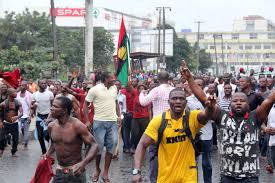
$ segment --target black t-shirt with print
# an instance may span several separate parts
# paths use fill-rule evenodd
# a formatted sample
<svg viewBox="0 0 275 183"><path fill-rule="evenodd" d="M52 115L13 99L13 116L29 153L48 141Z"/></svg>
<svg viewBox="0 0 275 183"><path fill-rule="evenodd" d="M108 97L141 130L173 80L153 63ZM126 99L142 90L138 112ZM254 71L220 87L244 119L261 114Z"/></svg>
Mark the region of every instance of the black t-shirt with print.
<svg viewBox="0 0 275 183"><path fill-rule="evenodd" d="M258 120L256 113L256 110L247 113L247 115L240 119L234 118L235 116L224 110L220 109L221 110L217 119L219 131L218 132L218 138L220 143L221 165L221 174L227 176L235 177L239 178L246 177L259 177L259 163L258 154L259 150L258 141L259 129L261 124Z"/></svg>

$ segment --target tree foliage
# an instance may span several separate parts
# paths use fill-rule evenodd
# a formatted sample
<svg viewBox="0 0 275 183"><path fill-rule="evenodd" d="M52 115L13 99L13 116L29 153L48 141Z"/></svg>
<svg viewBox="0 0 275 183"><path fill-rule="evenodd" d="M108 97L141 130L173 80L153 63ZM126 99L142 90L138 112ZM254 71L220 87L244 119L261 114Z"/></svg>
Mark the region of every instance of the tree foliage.
<svg viewBox="0 0 275 183"><path fill-rule="evenodd" d="M23 13L16 14L13 12L6 12L5 17L0 20L0 66L2 71L12 70L17 67L20 68L25 78L31 78L35 79L41 77L41 73L46 72L54 73L76 67L84 67L85 46L84 43L84 28L67 28L57 27L58 51L59 58L57 61L53 61L53 44L50 18L48 14L44 13L40 13L35 11L31 12L27 9ZM114 51L114 47L112 35L109 32L102 28L94 28L94 60L95 68L102 67L106 67L107 65L112 63L112 55Z"/></svg>

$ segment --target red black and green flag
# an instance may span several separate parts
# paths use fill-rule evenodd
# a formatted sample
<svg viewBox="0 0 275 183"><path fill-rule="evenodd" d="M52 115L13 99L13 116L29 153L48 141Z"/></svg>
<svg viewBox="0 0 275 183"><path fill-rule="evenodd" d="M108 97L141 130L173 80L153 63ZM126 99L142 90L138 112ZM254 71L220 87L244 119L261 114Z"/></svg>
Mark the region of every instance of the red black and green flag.
<svg viewBox="0 0 275 183"><path fill-rule="evenodd" d="M122 82L120 83L125 86L126 86L128 82L129 70L129 60L130 46L129 39L127 35L124 23L124 20L122 16L122 19L119 36L118 43L117 56L117 60L116 67L117 65L116 75L118 80Z"/></svg>

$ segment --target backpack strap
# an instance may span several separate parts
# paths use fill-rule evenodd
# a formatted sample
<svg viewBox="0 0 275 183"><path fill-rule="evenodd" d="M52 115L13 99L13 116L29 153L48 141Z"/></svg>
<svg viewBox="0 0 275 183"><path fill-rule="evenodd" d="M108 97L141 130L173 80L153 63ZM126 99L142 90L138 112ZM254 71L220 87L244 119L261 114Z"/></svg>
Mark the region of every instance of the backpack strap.
<svg viewBox="0 0 275 183"><path fill-rule="evenodd" d="M196 146L195 143L195 141L192 135L192 133L190 129L189 122L190 112L191 111L187 110L186 109L185 114L183 118L182 125L183 125L183 129L185 132L187 136L190 140L195 151L195 153L199 152L199 151Z"/></svg>
<svg viewBox="0 0 275 183"><path fill-rule="evenodd" d="M163 112L162 115L162 119L161 124L158 130L158 140L156 144L155 143L156 149L154 156L151 157L150 161L152 161L157 155L158 157L158 152L159 146L161 142L163 137L163 133L167 125L167 120L165 119L166 115L166 112Z"/></svg>

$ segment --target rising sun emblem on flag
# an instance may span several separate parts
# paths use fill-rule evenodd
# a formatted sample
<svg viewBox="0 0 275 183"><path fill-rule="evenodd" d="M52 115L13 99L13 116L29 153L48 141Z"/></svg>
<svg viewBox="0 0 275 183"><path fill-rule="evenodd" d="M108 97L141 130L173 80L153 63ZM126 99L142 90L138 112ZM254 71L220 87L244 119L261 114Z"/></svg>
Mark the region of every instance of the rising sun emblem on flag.
<svg viewBox="0 0 275 183"><path fill-rule="evenodd" d="M126 60L127 56L127 50L124 46L120 48L119 47L118 54L118 58L124 61Z"/></svg>

